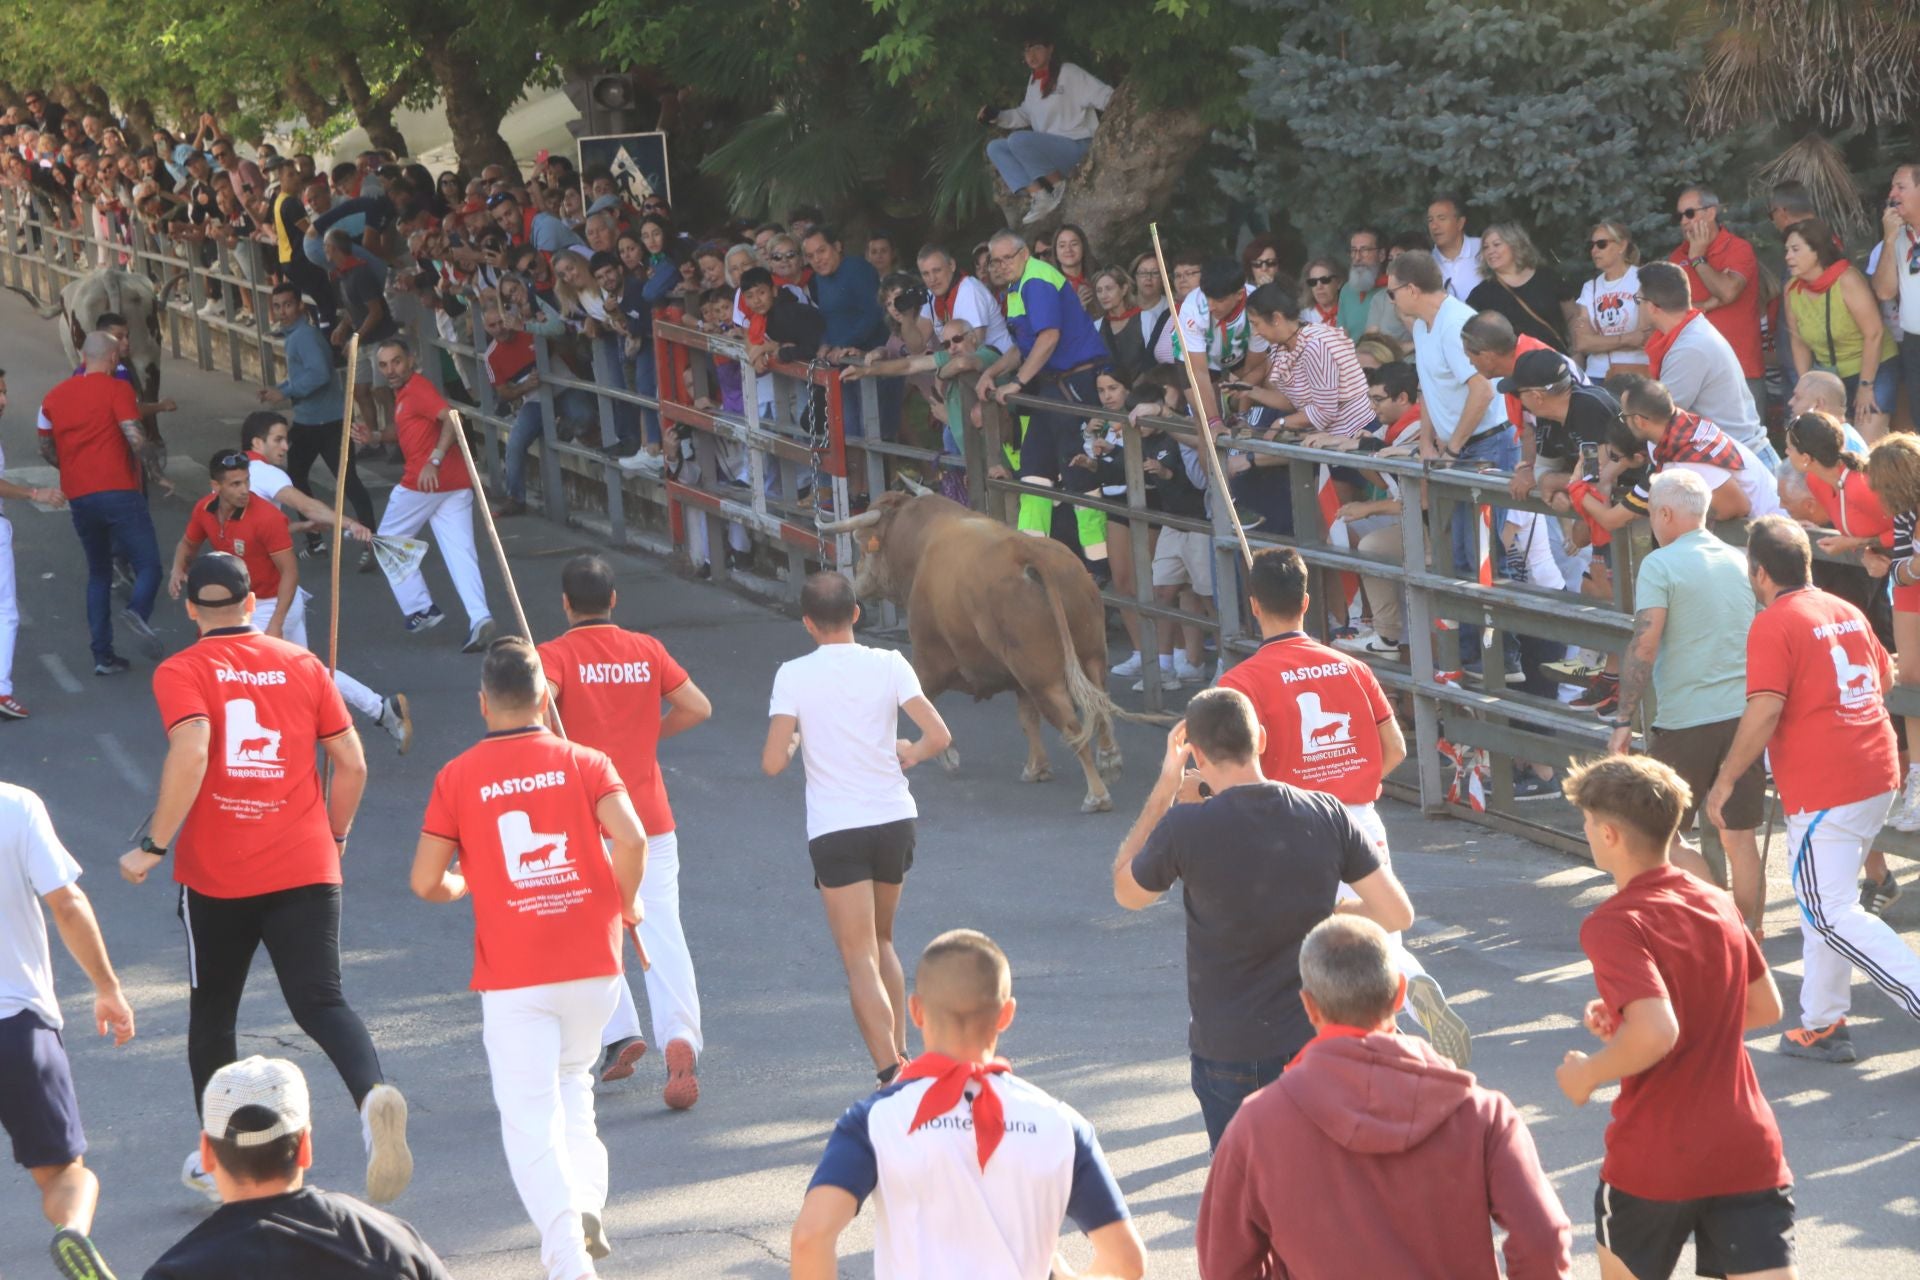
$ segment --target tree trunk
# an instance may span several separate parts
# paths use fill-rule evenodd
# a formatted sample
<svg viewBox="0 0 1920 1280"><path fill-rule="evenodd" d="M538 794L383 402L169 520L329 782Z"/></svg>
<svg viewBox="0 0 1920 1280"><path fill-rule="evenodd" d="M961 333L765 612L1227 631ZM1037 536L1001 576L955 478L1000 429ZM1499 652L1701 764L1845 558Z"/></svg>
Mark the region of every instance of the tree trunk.
<svg viewBox="0 0 1920 1280"><path fill-rule="evenodd" d="M498 130L506 109L475 74L471 64L456 54L443 33L416 27L414 32L443 99L445 114L461 167L475 175L491 164L499 164L517 171L518 165L511 149Z"/></svg>
<svg viewBox="0 0 1920 1280"><path fill-rule="evenodd" d="M372 92L356 57L350 52L342 52L337 59L337 66L345 93L359 123L368 135L371 146L389 151L397 157L408 154L406 139L393 120L394 111L412 87L419 73L411 68L404 72L385 90L378 94Z"/></svg>
<svg viewBox="0 0 1920 1280"><path fill-rule="evenodd" d="M126 130L129 143L136 149L150 144L156 123L156 118L151 104L145 97L137 97L126 100L125 107Z"/></svg>
<svg viewBox="0 0 1920 1280"><path fill-rule="evenodd" d="M290 67L286 71L284 81L289 100L315 130L324 130L336 109L300 70Z"/></svg>
<svg viewBox="0 0 1920 1280"><path fill-rule="evenodd" d="M1031 229L1044 231L1067 221L1081 226L1094 245L1116 245L1132 241L1149 216L1165 208L1189 165L1212 129L1194 109L1182 107L1148 109L1141 106L1131 82L1123 80L1117 87L1085 158L1068 176L1065 196L1057 211ZM995 171L995 198L1011 226L1022 227L1027 205L1025 194L1009 192Z"/></svg>

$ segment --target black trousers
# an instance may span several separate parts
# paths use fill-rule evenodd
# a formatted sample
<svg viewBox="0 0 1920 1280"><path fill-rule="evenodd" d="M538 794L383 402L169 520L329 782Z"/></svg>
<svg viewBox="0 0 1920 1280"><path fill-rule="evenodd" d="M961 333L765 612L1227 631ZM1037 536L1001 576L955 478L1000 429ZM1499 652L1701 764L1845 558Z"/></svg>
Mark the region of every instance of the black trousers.
<svg viewBox="0 0 1920 1280"><path fill-rule="evenodd" d="M238 1058L235 1024L255 949L265 944L288 1008L298 1025L328 1055L358 1107L383 1076L369 1032L343 998L339 965L340 885L316 884L244 898L222 899L180 888L179 913L187 932L190 982L188 1054L197 1112L212 1074Z"/></svg>
<svg viewBox="0 0 1920 1280"><path fill-rule="evenodd" d="M290 425L287 470L295 488L311 497L310 470L316 457L324 462L338 484L342 483L339 468L340 422L317 424L294 424ZM345 495L353 510L354 517L370 528L376 525L372 499L357 471L357 446L349 444L345 480Z"/></svg>

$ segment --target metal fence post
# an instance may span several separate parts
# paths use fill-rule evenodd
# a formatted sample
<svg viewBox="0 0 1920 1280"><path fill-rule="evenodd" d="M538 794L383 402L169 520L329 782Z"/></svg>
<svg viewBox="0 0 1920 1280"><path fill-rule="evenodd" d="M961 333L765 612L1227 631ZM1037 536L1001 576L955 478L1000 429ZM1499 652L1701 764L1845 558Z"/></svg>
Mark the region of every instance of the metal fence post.
<svg viewBox="0 0 1920 1280"><path fill-rule="evenodd" d="M1416 688L1413 698L1415 717L1414 751L1422 811L1430 815L1444 811L1444 784L1440 774L1438 704L1432 696L1419 691L1418 686L1433 680L1436 670L1433 599L1418 579L1430 572L1425 482L1406 482L1401 485L1402 562L1406 577L1405 638Z"/></svg>
<svg viewBox="0 0 1920 1280"><path fill-rule="evenodd" d="M558 400L549 381L552 368L552 354L545 335L534 335L533 342L539 385L534 394L542 416L542 434L540 440L542 505L547 519L564 524L567 518L564 485L558 450Z"/></svg>

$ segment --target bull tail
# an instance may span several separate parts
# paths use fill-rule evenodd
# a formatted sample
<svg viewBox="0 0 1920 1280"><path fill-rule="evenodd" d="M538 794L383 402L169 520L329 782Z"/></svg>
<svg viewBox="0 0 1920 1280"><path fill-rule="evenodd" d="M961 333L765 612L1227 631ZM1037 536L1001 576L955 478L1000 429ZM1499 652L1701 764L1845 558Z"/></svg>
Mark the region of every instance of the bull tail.
<svg viewBox="0 0 1920 1280"><path fill-rule="evenodd" d="M1080 662L1062 600L1058 592L1035 566L1029 564L1022 572L1046 595L1060 640L1065 667L1066 688L1080 726L1078 733L1063 735L1067 745L1077 752L1118 719L1139 723L1170 725L1178 721L1176 716L1132 712L1117 706L1104 689L1089 678Z"/></svg>
<svg viewBox="0 0 1920 1280"><path fill-rule="evenodd" d="M44 319L59 316L63 309L60 303L56 302L50 306L44 303L34 294L25 289L12 285L0 286L29 300L33 305L40 318Z"/></svg>

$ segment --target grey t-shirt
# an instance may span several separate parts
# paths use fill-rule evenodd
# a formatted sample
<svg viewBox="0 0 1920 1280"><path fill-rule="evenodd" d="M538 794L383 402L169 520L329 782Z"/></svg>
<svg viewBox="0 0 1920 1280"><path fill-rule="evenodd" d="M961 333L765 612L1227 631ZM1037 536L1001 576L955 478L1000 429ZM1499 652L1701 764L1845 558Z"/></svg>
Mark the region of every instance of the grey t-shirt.
<svg viewBox="0 0 1920 1280"><path fill-rule="evenodd" d="M1314 1035L1300 1000L1299 952L1306 933L1333 913L1339 885L1355 883L1381 868L1377 855L1340 800L1276 781L1232 788L1197 804L1177 805L1161 819L1132 863L1133 878L1148 891L1164 892L1180 881L1185 905L1191 1052L1203 1058L1231 1062L1293 1057Z"/></svg>

